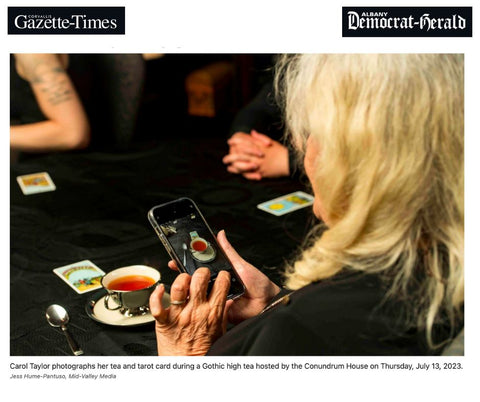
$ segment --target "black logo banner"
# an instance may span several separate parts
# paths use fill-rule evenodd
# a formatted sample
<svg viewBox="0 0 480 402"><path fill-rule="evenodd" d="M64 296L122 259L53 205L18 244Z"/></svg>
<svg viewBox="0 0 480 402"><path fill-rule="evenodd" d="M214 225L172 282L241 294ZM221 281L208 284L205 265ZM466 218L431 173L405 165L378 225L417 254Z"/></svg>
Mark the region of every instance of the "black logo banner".
<svg viewBox="0 0 480 402"><path fill-rule="evenodd" d="M342 7L342 37L472 37L472 7Z"/></svg>
<svg viewBox="0 0 480 402"><path fill-rule="evenodd" d="M125 7L8 7L8 34L125 34Z"/></svg>

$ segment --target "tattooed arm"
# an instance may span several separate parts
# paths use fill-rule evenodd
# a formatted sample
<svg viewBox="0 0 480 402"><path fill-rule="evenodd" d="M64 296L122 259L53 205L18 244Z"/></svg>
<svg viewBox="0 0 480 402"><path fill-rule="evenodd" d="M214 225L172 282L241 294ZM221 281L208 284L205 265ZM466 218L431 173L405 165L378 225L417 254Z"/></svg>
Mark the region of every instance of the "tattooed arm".
<svg viewBox="0 0 480 402"><path fill-rule="evenodd" d="M90 138L90 128L86 114L76 91L64 67L65 63L61 55L47 54L15 54L17 72L20 76L29 82L41 110L47 119L36 123L14 126L10 127L10 144L12 149L30 152L40 152L84 148L88 145Z"/></svg>

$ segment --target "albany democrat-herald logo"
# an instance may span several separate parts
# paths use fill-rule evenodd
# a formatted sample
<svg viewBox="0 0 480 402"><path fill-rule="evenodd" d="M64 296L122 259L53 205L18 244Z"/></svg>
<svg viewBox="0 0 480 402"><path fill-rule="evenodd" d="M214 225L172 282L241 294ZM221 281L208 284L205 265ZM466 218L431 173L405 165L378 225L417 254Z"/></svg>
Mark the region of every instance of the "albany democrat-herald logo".
<svg viewBox="0 0 480 402"><path fill-rule="evenodd" d="M472 37L472 7L342 7L342 37Z"/></svg>
<svg viewBox="0 0 480 402"><path fill-rule="evenodd" d="M8 7L8 34L125 34L125 7Z"/></svg>

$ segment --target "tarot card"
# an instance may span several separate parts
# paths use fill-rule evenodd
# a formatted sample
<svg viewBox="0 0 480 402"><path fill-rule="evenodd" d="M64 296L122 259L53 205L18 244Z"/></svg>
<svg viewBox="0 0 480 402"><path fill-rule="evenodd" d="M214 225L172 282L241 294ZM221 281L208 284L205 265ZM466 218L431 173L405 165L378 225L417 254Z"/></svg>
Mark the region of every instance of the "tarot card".
<svg viewBox="0 0 480 402"><path fill-rule="evenodd" d="M103 271L89 260L86 260L56 268L52 271L57 275L79 294L102 288L101 279L105 274Z"/></svg>
<svg viewBox="0 0 480 402"><path fill-rule="evenodd" d="M303 208L310 206L313 204L314 197L312 195L305 193L301 191L296 191L298 192L291 193L257 205L258 208L264 211L276 216L280 216L294 211Z"/></svg>
<svg viewBox="0 0 480 402"><path fill-rule="evenodd" d="M23 193L26 195L52 191L56 190L56 187L51 178L47 172L41 172L32 174L20 176L17 177L17 181Z"/></svg>

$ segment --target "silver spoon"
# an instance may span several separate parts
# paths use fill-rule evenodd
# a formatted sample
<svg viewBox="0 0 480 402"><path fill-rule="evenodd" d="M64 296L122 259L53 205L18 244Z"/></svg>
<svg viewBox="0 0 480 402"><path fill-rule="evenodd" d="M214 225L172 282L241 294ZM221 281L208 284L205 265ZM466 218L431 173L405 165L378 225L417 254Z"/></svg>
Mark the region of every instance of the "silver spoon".
<svg viewBox="0 0 480 402"><path fill-rule="evenodd" d="M81 355L84 353L82 349L78 347L76 343L67 330L66 326L69 321L69 317L67 311L63 307L59 305L53 304L48 307L46 311L46 318L50 325L54 327L60 327L65 335L72 351L75 356Z"/></svg>
<svg viewBox="0 0 480 402"><path fill-rule="evenodd" d="M184 242L182 246L182 247L184 251L183 258L183 264L186 269L186 254L187 246Z"/></svg>

